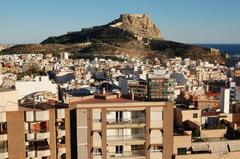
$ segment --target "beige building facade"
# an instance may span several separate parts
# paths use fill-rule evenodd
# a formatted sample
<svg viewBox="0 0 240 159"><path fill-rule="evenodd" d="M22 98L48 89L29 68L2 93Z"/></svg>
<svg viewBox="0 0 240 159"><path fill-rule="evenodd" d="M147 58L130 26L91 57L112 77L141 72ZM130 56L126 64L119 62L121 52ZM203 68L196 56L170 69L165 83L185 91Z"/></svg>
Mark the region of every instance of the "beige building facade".
<svg viewBox="0 0 240 159"><path fill-rule="evenodd" d="M78 104L76 108L77 141L77 155L79 159L112 159L119 158L142 159L172 159L173 137L173 105L169 102L139 102L118 98L107 99L103 97L102 99L89 99Z"/></svg>

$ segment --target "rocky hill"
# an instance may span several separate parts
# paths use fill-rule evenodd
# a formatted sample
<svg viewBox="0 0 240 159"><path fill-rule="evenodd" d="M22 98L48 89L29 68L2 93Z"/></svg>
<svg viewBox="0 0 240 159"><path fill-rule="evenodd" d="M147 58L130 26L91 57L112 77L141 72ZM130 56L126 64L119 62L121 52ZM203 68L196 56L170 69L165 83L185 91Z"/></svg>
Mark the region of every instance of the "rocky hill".
<svg viewBox="0 0 240 159"><path fill-rule="evenodd" d="M149 15L141 14L122 14L119 18L107 24L88 28L84 28L80 31L74 32L69 32L66 34L60 36L50 37L45 40L40 44L36 45L22 45L13 47L9 49L4 50L3 54L12 53L52 53L56 54L63 51L66 51L74 53L74 57L91 56L106 56L125 55L143 57L152 57L167 58L177 56L183 57L184 58L189 57L193 59L198 59L214 61L225 61L224 55L219 53L211 52L210 49L186 44L171 41L167 41L163 39L160 31L152 21Z"/></svg>
<svg viewBox="0 0 240 159"><path fill-rule="evenodd" d="M143 15L135 14L122 14L119 18L105 25L92 27L88 28L84 28L80 31L74 32L69 32L66 34L61 36L55 37L50 37L42 42L42 44L56 43L61 44L67 44L85 42L91 41L94 42L128 42L132 40L144 40L157 39L161 39L160 31L156 26L151 20L149 15L141 14Z"/></svg>

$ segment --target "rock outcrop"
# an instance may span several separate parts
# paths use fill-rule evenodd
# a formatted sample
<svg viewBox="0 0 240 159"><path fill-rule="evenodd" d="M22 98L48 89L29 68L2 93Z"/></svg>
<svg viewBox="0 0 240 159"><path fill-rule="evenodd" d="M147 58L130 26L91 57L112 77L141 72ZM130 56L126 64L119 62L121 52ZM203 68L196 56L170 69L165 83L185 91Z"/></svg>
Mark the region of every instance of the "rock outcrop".
<svg viewBox="0 0 240 159"><path fill-rule="evenodd" d="M161 36L160 31L157 27L152 21L149 15L143 14L121 14L119 19L117 19L110 23L110 26L123 29L133 33L137 38L138 40L147 39L161 39Z"/></svg>

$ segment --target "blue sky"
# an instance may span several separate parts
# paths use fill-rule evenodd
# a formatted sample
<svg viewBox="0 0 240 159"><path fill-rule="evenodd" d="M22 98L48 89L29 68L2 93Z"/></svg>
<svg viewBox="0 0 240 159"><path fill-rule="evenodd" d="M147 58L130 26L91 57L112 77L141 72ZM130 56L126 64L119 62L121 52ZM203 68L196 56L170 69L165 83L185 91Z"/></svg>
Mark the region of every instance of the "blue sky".
<svg viewBox="0 0 240 159"><path fill-rule="evenodd" d="M0 43L9 43L13 44L22 43L38 43L45 39L49 36L60 35L70 31L80 30L80 28L104 24L114 19L118 18L121 13L145 13L149 14L160 29L165 39L189 43L240 43L240 0L5 0L0 2Z"/></svg>

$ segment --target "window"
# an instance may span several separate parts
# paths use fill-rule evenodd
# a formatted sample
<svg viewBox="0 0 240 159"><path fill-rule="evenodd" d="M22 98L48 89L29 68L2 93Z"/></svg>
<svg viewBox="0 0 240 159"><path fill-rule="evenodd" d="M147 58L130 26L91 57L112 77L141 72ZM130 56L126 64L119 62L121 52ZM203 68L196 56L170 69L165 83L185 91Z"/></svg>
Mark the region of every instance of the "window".
<svg viewBox="0 0 240 159"><path fill-rule="evenodd" d="M0 141L0 151L3 152L7 151L7 146L8 148L7 141Z"/></svg>
<svg viewBox="0 0 240 159"><path fill-rule="evenodd" d="M123 146L116 146L116 154L123 154Z"/></svg>
<svg viewBox="0 0 240 159"><path fill-rule="evenodd" d="M102 150L99 148L93 148L93 155L97 156L101 156L102 154Z"/></svg>
<svg viewBox="0 0 240 159"><path fill-rule="evenodd" d="M187 149L185 148L178 148L177 150L177 154L180 155L185 155L187 151Z"/></svg>
<svg viewBox="0 0 240 159"><path fill-rule="evenodd" d="M150 150L152 152L162 152L162 147L160 146L152 146Z"/></svg>
<svg viewBox="0 0 240 159"><path fill-rule="evenodd" d="M118 122L122 122L123 120L123 112L121 111L117 111L116 114L116 121Z"/></svg>
<svg viewBox="0 0 240 159"><path fill-rule="evenodd" d="M193 118L198 118L198 113L193 113Z"/></svg>
<svg viewBox="0 0 240 159"><path fill-rule="evenodd" d="M195 137L200 137L200 131L198 130L192 130L192 135L193 139Z"/></svg>
<svg viewBox="0 0 240 159"><path fill-rule="evenodd" d="M38 132L43 133L48 132L48 123L45 121L41 122L30 123L31 132L36 133L40 133Z"/></svg>
<svg viewBox="0 0 240 159"><path fill-rule="evenodd" d="M34 146L35 146L37 150L45 150L50 148L49 145L49 144L47 139L43 139L45 140L35 141L34 142Z"/></svg>
<svg viewBox="0 0 240 159"><path fill-rule="evenodd" d="M7 123L6 122L4 123L0 123L0 134L6 134L7 132Z"/></svg>

